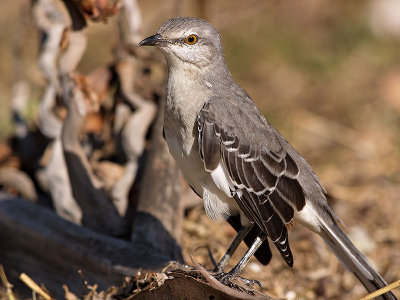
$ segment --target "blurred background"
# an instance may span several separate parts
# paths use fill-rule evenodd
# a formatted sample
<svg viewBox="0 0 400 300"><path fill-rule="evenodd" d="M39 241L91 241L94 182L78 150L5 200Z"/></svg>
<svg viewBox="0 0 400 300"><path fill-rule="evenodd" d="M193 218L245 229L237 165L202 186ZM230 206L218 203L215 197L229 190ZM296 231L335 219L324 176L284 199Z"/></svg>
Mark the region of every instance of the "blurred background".
<svg viewBox="0 0 400 300"><path fill-rule="evenodd" d="M320 0L277 1L251 0L246 1L232 0L172 1L138 0L143 16L144 36L152 35L164 21L175 16L194 16L204 18L215 25L221 32L227 62L235 80L247 91L267 118L308 161L329 193L331 204L343 221L346 232L388 282L400 279L400 218L399 214L400 176L400 0L354 1L339 0L328 2ZM265 292L290 299L353 299L365 295L365 291L352 274L347 273L318 237L296 225L289 235L294 256L294 269L288 269L276 251L272 249L274 256L269 266L263 267L253 260L244 271L243 276L260 280ZM27 119L34 124L45 81L37 66L40 35L29 20L29 1L0 1L0 141L4 141L14 133L10 103L12 89L22 57L25 76L31 88L29 104L23 112ZM207 250L199 247L208 246L217 260L222 255L234 236L234 231L224 223L214 223L206 217L200 204L186 213L182 246L185 260L190 262L190 253L200 263L211 266ZM116 40L115 20L111 17L107 23L88 23L88 47L77 69L84 74L112 60L112 47ZM17 43L23 44L21 57L15 57ZM30 26L29 34L20 35L25 26ZM183 197L197 197L188 192Z"/></svg>

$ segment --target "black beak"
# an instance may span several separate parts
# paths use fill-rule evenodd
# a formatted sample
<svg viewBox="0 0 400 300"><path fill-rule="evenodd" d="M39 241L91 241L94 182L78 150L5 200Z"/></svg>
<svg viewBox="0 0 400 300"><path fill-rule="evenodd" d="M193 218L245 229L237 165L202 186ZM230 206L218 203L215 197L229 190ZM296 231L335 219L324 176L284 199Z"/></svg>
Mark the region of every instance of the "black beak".
<svg viewBox="0 0 400 300"><path fill-rule="evenodd" d="M155 46L159 45L165 41L161 36L160 34L157 34L150 36L141 41L138 45L139 46Z"/></svg>

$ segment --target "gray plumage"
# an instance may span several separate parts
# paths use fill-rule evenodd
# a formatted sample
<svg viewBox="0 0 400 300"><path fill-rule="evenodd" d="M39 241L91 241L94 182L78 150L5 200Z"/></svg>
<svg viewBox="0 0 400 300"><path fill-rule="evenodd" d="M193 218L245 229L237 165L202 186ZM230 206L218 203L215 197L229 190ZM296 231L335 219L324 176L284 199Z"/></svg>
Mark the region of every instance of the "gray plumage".
<svg viewBox="0 0 400 300"><path fill-rule="evenodd" d="M293 266L293 257L289 246L287 225L295 221L299 222L320 235L345 266L356 275L370 292L384 286L385 282L344 234L337 225L341 221L327 204L324 189L309 165L264 117L247 93L234 81L226 65L219 33L212 25L203 20L195 18L175 18L168 21L160 27L156 34L142 41L139 45L151 45L158 46L165 56L168 66L167 100L164 117L164 130L169 149L190 185L204 200L206 213L213 219L224 218L239 214L243 226L254 224L261 231L265 233L277 248L288 265ZM393 293L387 293L382 299L396 299Z"/></svg>

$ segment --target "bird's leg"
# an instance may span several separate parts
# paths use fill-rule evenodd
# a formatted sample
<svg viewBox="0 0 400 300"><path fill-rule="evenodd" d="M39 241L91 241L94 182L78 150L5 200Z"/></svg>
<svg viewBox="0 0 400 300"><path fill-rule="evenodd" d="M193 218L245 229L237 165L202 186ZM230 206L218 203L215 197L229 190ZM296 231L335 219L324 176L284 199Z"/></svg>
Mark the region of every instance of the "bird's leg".
<svg viewBox="0 0 400 300"><path fill-rule="evenodd" d="M234 252L235 252L239 245L246 236L250 231L253 228L254 224L252 224L248 226L243 226L239 231L226 252L219 262L214 270L214 272L223 272L224 267L225 268Z"/></svg>
<svg viewBox="0 0 400 300"><path fill-rule="evenodd" d="M261 234L257 236L252 245L244 255L238 263L232 270L225 274L220 274L223 276L218 276L220 281L226 285L230 283L232 278L238 277L238 276L242 270L246 265L252 256L262 244L267 237L264 233L261 233ZM240 277L240 279L248 285L256 283L261 286L259 282L254 280L250 280Z"/></svg>

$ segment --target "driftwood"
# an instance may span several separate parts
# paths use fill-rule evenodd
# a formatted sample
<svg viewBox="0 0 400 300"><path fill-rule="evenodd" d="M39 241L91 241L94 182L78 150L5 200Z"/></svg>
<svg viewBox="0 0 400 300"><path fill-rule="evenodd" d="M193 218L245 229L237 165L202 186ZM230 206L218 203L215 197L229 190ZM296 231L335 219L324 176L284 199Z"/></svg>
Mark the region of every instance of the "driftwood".
<svg viewBox="0 0 400 300"><path fill-rule="evenodd" d="M100 234L87 228L76 225L59 217L51 210L2 193L0 197L0 248L0 262L4 264L5 270L12 270L10 275L13 284L19 282L15 280L21 272L25 272L36 281L44 283L54 296L60 298L64 295L61 286L65 284L76 293L81 293L82 283L76 271L82 270L85 278L88 282L98 284L101 289L106 289L113 284L120 284L125 276L134 276L139 268L150 270L160 270L170 261L170 257L164 256L148 246L144 243L132 243Z"/></svg>
<svg viewBox="0 0 400 300"><path fill-rule="evenodd" d="M33 10L36 23L44 37L39 57L39 66L48 84L44 92L41 102L39 112L39 126L43 134L49 138L56 138L60 135L62 123L54 113L53 111L59 86L58 57L61 49L60 48L64 30L68 27L71 21L62 3L56 0L41 0L34 3Z"/></svg>
<svg viewBox="0 0 400 300"><path fill-rule="evenodd" d="M15 136L17 143L17 147L21 155L21 162L25 164L34 160L34 151L32 151L33 137L30 135L28 127L22 116L23 110L28 100L30 93L30 88L27 82L21 78L18 78L21 74L17 74L17 81L13 86L12 96L11 100L13 120L15 125ZM10 189L25 198L31 201L37 201L37 194L32 180L24 171L9 167L0 166L0 184L7 189Z"/></svg>
<svg viewBox="0 0 400 300"><path fill-rule="evenodd" d="M120 43L116 53L116 59L115 70L118 76L120 94L125 101L117 104L113 131L116 136L120 137L120 141L123 151L127 158L125 166L125 172L111 190L111 197L120 214L125 215L128 204L128 195L138 169L139 163L139 159L143 153L146 140L146 135L153 121L157 111L156 105L152 102L145 99L135 91L133 84L142 74L142 68L140 60L137 56L135 51L136 45L142 40L142 20L140 10L136 0L124 0L122 3L122 9L119 15L119 21ZM126 22L127 26L123 26Z"/></svg>
<svg viewBox="0 0 400 300"><path fill-rule="evenodd" d="M171 280L166 280L162 286L156 289L139 293L133 298L140 300L151 300L156 299L160 300L179 299L201 300L205 299L222 300L265 300L271 299L270 297L263 295L251 295L242 293L224 286L218 287L199 281L191 277L184 276Z"/></svg>
<svg viewBox="0 0 400 300"><path fill-rule="evenodd" d="M163 255L160 251L151 247L144 241L133 244L127 241L106 236L63 219L50 210L0 192L0 260L3 264L10 282L17 288L19 294L28 296L30 292L18 279L20 273L24 272L37 283L43 283L50 294L58 299L64 298L64 291L63 286L68 286L68 291L78 295L84 294L86 289L77 271L82 270L83 279L90 285L96 284L99 290L109 290L111 285L119 286L123 283L125 276L136 277L139 271L142 275L152 271L159 271L170 264L171 257ZM267 299L271 299L249 288L251 294L243 293L225 286L215 280L201 266L197 265L199 269L196 276L192 275L193 271L188 271L184 268L164 273L154 273L162 280L155 286L137 294L134 299ZM129 293L124 295L120 292L114 292L121 299L129 296L135 288L131 288ZM106 299L104 291L97 299ZM180 265L171 264L175 268Z"/></svg>
<svg viewBox="0 0 400 300"><path fill-rule="evenodd" d="M38 197L32 181L28 175L22 171L14 168L6 167L2 167L0 170L0 184L7 189L13 190L19 194L26 199L36 203Z"/></svg>
<svg viewBox="0 0 400 300"><path fill-rule="evenodd" d="M120 86L122 95L135 110L127 116L125 116L127 109L130 113L130 110L125 103L118 104L120 114L116 114L116 129L121 138L121 145L128 160L126 164L125 172L119 181L115 185L111 193L112 199L121 215L125 214L127 208L129 191L137 172L139 159L143 152L145 145L146 135L158 109L154 103L145 100L139 95L133 91L132 84L134 78L139 75L139 70L141 70L135 57L131 57L127 60L118 62L116 68L120 81ZM121 125L121 119L126 119L124 126Z"/></svg>
<svg viewBox="0 0 400 300"><path fill-rule="evenodd" d="M82 209L82 223L88 227L112 236L125 236L128 232L128 227L124 219L118 213L116 209L113 205L107 198L101 186L100 182L93 173L87 158L83 150L79 140L79 134L86 116L88 108L82 92L76 85L74 81L68 76L64 76L63 81L64 101L67 106L68 113L63 125L62 136L62 141L65 159L74 197Z"/></svg>
<svg viewBox="0 0 400 300"><path fill-rule="evenodd" d="M63 151L61 139L60 137L54 140L48 147L51 152L49 161L44 169L37 172L37 176L41 179L41 184L51 195L53 200L53 204L58 214L64 218L76 224L81 224L82 218L82 212L73 196Z"/></svg>
<svg viewBox="0 0 400 300"><path fill-rule="evenodd" d="M33 10L36 23L45 37L39 56L39 65L47 83L39 108L39 128L43 135L53 140L48 146L49 159L46 163L43 169L37 170L36 176L42 188L50 193L55 209L60 216L77 224L81 224L82 213L72 194L71 186L67 171L61 143L62 120L55 114L54 110L57 95L60 89L60 75L65 74L74 69L81 58L83 53L81 48L85 49L85 43L77 47L75 43L69 43L65 52L61 54L62 51L61 46L65 37L65 33L72 21L65 6L61 1L55 0L39 0L34 5ZM74 51L75 47L81 50L81 51ZM71 52L76 55L70 55Z"/></svg>

